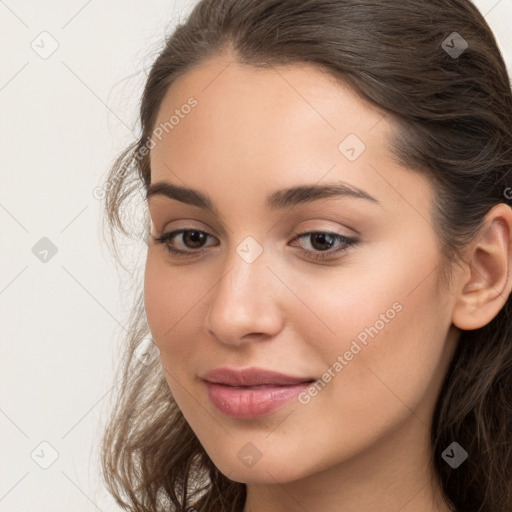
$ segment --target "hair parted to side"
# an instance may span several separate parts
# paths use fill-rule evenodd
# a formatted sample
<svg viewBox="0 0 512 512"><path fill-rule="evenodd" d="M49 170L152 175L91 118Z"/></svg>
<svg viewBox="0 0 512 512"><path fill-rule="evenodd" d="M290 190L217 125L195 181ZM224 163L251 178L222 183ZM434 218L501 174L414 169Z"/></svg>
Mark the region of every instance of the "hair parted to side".
<svg viewBox="0 0 512 512"><path fill-rule="evenodd" d="M136 188L150 185L148 144L164 94L176 79L208 58L226 52L237 62L262 67L308 63L317 65L348 85L363 98L388 112L396 128L389 144L398 161L412 170L428 175L436 189L433 220L446 266L442 271L448 282L452 265L460 262L462 247L477 235L487 212L496 204L507 201L504 192L512 183L512 94L506 67L494 37L483 16L469 0L202 0L165 41L165 46L150 69L140 106L141 138L126 148L110 169L105 204L112 240L116 229L130 237L120 211ZM242 511L246 495L246 485L229 480L214 466L174 401L157 358L151 365L133 364L133 353L148 331L142 291L132 313L116 403L102 442L102 465L108 489L125 509L135 512L173 510ZM512 313L510 296L497 316L486 327L463 332L436 405L431 434L434 467L448 504L460 512L512 512ZM441 457L442 452L455 440L468 452L468 460L454 470ZM444 50L441 43L455 31L468 42L468 48L455 59Z"/></svg>

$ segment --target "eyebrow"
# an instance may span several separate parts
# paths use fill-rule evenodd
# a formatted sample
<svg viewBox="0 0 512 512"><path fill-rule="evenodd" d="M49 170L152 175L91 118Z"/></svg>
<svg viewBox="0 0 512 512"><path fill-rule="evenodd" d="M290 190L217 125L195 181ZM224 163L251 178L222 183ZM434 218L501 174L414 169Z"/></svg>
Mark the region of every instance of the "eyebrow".
<svg viewBox="0 0 512 512"><path fill-rule="evenodd" d="M365 191L345 182L340 181L323 185L300 185L285 189L275 191L268 196L265 201L265 206L270 209L275 210L312 202L321 199L337 197L349 197L367 200L376 204L380 205L380 201L375 198ZM191 188L179 186L165 181L159 181L147 187L146 199L148 200L150 197L160 195L191 205L206 209L217 215L218 211L211 198L207 195L197 190Z"/></svg>

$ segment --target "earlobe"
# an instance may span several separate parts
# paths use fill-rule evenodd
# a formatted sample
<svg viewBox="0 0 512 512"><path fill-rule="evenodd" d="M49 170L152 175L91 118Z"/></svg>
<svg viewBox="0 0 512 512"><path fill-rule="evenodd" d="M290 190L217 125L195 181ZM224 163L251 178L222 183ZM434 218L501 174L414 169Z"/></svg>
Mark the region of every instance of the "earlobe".
<svg viewBox="0 0 512 512"><path fill-rule="evenodd" d="M470 246L467 255L464 277L460 284L460 288L454 308L452 321L454 325L463 330L471 330L480 328L489 323L500 311L508 298L512 288L512 209L504 203L500 203L491 209L487 215L486 220L479 234Z"/></svg>

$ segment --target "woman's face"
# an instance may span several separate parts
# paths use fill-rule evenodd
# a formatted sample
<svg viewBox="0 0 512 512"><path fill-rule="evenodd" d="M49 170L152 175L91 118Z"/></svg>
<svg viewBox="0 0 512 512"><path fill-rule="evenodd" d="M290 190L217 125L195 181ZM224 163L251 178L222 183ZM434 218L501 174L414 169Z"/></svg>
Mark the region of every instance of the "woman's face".
<svg viewBox="0 0 512 512"><path fill-rule="evenodd" d="M191 189L211 201L211 209L197 203L195 194L182 192L180 201L157 191L148 198L154 238L176 230L191 230L168 239L167 245L186 254L170 254L165 244L150 241L145 276L145 309L169 387L181 411L216 466L233 481L262 483L289 482L333 467L364 460L363 451L396 465L425 459L433 407L458 338L451 316L455 296L439 284L441 257L431 223L432 191L426 177L400 166L392 159L386 138L393 128L386 116L314 66L298 66L258 69L217 57L183 76L171 86L158 112L150 155L152 185L161 182ZM202 378L207 372L222 367L240 370L258 367L316 383L258 388L207 385ZM292 188L342 185L363 190L359 197L347 194L283 192ZM354 240L351 244L336 235Z"/></svg>

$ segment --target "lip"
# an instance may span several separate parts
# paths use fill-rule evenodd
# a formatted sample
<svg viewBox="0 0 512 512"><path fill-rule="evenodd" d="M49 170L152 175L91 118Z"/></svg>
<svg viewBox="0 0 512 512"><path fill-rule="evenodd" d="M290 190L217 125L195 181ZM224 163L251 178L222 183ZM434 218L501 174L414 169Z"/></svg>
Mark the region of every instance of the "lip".
<svg viewBox="0 0 512 512"><path fill-rule="evenodd" d="M286 405L311 384L316 379L308 377L295 377L264 369L252 367L247 369L239 370L228 368L219 368L206 373L200 377L205 382L209 399L216 408L225 415L235 418L246 419L255 418L269 414Z"/></svg>
<svg viewBox="0 0 512 512"><path fill-rule="evenodd" d="M235 369L225 367L212 370L199 377L209 382L231 386L250 386L273 385L281 386L298 384L315 380L313 377L294 377L281 373L256 367L252 367L244 369Z"/></svg>

